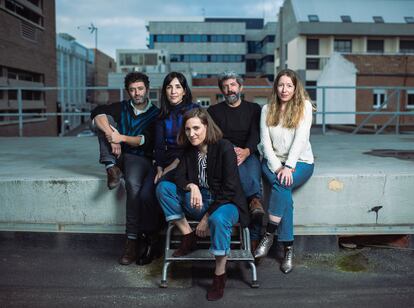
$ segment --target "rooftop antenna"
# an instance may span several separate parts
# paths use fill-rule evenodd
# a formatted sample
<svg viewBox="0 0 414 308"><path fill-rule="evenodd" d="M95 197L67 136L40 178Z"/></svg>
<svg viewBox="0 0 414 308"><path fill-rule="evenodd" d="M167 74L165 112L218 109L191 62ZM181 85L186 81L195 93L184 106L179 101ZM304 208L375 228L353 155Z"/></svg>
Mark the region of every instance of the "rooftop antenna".
<svg viewBox="0 0 414 308"><path fill-rule="evenodd" d="M203 18L204 16L205 18L205 8L203 8L205 7L201 8Z"/></svg>

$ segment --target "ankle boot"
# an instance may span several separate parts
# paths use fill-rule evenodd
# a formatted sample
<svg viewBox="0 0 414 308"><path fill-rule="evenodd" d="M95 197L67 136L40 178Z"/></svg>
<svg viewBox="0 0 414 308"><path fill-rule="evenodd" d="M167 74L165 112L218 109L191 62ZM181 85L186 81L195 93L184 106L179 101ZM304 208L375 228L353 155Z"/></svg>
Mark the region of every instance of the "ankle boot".
<svg viewBox="0 0 414 308"><path fill-rule="evenodd" d="M136 264L139 265L144 265L149 264L155 259L160 257L161 255L161 250L159 242L158 235L151 235L143 234L142 237L141 244L142 246L140 250L141 252L137 257Z"/></svg>
<svg viewBox="0 0 414 308"><path fill-rule="evenodd" d="M207 300L211 301L215 301L220 299L223 297L226 280L227 278L226 273L219 275L214 274L213 282L207 293Z"/></svg>
<svg viewBox="0 0 414 308"><path fill-rule="evenodd" d="M288 246L284 248L285 254L285 255L282 261L280 268L283 273L287 274L293 270L293 246Z"/></svg>
<svg viewBox="0 0 414 308"><path fill-rule="evenodd" d="M173 253L173 257L178 257L186 255L195 250L196 250L196 243L197 245L195 231L192 232L183 236L181 243L178 249Z"/></svg>
<svg viewBox="0 0 414 308"><path fill-rule="evenodd" d="M119 259L119 263L122 265L128 265L132 263L136 260L136 240L128 239L127 239L123 254L122 255Z"/></svg>
<svg viewBox="0 0 414 308"><path fill-rule="evenodd" d="M262 239L261 240L256 250L255 249L254 257L257 258L265 257L268 253L273 243L274 238L274 234L266 232Z"/></svg>

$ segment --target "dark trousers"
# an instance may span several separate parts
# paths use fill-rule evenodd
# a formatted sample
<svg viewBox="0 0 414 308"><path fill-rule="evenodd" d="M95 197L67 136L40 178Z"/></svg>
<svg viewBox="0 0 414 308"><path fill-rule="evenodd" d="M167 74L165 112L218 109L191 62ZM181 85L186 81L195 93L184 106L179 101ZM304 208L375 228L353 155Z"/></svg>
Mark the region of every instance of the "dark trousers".
<svg viewBox="0 0 414 308"><path fill-rule="evenodd" d="M155 189L154 184L155 170L150 159L146 157L127 153L122 153L118 160L112 153L112 150L103 133L99 130L98 135L100 150L100 163L105 163L110 162L116 164L122 171L124 175L126 194L126 233L133 235L144 233L153 233L159 231L161 222L162 212L155 197Z"/></svg>

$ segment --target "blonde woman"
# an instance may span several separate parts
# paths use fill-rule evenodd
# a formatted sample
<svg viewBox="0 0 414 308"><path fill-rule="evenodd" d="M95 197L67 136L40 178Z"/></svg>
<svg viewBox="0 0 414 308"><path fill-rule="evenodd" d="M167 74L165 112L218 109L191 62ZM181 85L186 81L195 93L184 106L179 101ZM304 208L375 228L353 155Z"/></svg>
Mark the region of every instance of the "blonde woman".
<svg viewBox="0 0 414 308"><path fill-rule="evenodd" d="M285 275L293 270L293 207L292 190L304 184L312 175L314 168L314 158L309 140L313 107L303 86L294 71L287 69L280 71L274 82L271 102L262 108L260 127L261 141L260 146L263 154L262 171L272 187L269 202L269 221L266 227L266 231L255 252L255 258L265 257L273 243L274 233L278 232L278 241L284 245L284 257L280 268Z"/></svg>

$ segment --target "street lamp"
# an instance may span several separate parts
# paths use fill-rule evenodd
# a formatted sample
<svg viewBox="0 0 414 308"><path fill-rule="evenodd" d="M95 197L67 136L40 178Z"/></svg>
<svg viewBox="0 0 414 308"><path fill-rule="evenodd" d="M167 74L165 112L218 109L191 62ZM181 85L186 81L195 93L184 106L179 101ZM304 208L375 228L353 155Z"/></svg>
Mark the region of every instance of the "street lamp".
<svg viewBox="0 0 414 308"><path fill-rule="evenodd" d="M90 32L91 34L95 33L95 48L97 51L98 43L98 29L92 22L87 28ZM77 29L81 29L85 27L86 26L78 26Z"/></svg>

